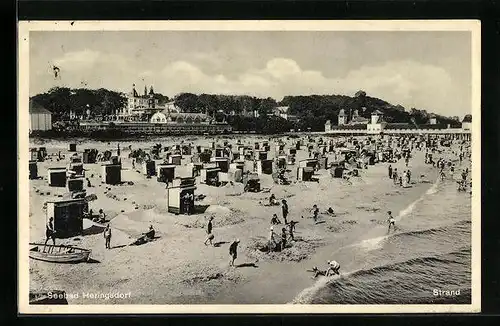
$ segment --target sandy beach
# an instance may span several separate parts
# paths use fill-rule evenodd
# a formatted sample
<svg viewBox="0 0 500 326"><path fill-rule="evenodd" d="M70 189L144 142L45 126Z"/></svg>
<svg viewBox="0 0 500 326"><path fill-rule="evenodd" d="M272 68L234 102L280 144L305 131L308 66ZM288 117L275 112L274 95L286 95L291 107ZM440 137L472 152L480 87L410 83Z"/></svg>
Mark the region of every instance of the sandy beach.
<svg viewBox="0 0 500 326"><path fill-rule="evenodd" d="M93 187L86 187L87 195L95 194L98 199L89 203L89 208L96 212L102 208L109 219L113 233L110 250L105 249L102 231L104 226L84 219L84 235L65 239L57 239L57 243L69 244L92 250L91 262L69 265L30 260L30 291L64 290L69 296L69 304L263 304L282 304L294 301L303 290L314 286L316 282L306 270L314 266L325 266L327 260L336 259L336 250L357 244L374 245L372 241L387 234L386 211L391 210L398 223L406 214L406 210L434 186L438 178L438 170L424 162L425 151L414 151L408 167L413 172L411 185L405 188L395 184L387 176L388 163L377 163L359 171L359 177L352 177L350 183L340 178L332 178L328 170L319 170L316 176L320 182L296 182L296 165L289 166L292 184L288 185L276 185L270 175L260 175L263 191L256 193L244 193L242 183L217 187L202 185L197 177L195 195L204 194L205 198L195 204L209 206L203 214L177 215L167 212L164 184L133 169L128 147L148 149L157 142L165 146L179 143L180 139L169 138L151 141L120 141L123 185L114 186L101 184L99 164L85 164L85 176L90 179ZM66 196L67 189L49 187L46 179L48 167L67 166L72 153L68 152L68 142L50 140L43 144L38 140L30 139L30 147L45 146L49 155L61 152L66 158L58 163L54 159L38 163L38 173L44 179L30 180L30 242L43 242L45 238L45 219L44 202ZM264 206L272 192L278 200L287 199L290 211L288 219L298 222L295 235L297 241L281 252L265 253L256 249L256 244L265 242L268 236L271 217L275 213L282 219L280 206ZM77 151L82 152L84 148L109 149L116 150L117 142L102 142L82 140L77 143ZM140 246L128 246L153 224L159 239ZM229 267L228 245L237 237L241 240L235 267ZM206 235L205 229L209 215L214 217L213 223L216 246L204 246ZM86 294L105 292L130 293L126 298L96 299ZM354 256L348 259L341 261L342 271L350 271L361 262ZM187 176L190 156L184 154L181 165L176 171L177 176ZM206 146L215 139L199 137L185 138L183 142ZM242 136L243 143L250 144L269 139L256 136ZM310 211L315 203L320 209L319 224L313 221ZM308 149L304 146L297 153L297 162L308 157ZM407 169L402 159L391 165L401 171ZM283 137L288 149L296 139ZM329 207L334 209L335 217L325 213ZM227 140L235 146L238 137L234 136ZM280 236L282 225L276 225L274 230ZM328 154L329 160L333 161L333 154ZM274 154L274 145L269 153ZM217 142L224 142L222 136Z"/></svg>

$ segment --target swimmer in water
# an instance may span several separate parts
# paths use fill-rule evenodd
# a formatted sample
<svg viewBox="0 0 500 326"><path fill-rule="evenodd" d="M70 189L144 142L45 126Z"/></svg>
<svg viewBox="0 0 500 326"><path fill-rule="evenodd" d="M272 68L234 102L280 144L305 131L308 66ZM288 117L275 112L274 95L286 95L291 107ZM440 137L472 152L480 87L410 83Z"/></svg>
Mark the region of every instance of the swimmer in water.
<svg viewBox="0 0 500 326"><path fill-rule="evenodd" d="M389 232L391 228L392 225L395 230L395 220L393 216L392 217L392 212L390 211L388 211L388 217L387 221L389 222L388 231Z"/></svg>
<svg viewBox="0 0 500 326"><path fill-rule="evenodd" d="M334 260L330 261L327 261L327 262L329 266L326 272L326 276L340 275L339 271L340 267L340 264Z"/></svg>

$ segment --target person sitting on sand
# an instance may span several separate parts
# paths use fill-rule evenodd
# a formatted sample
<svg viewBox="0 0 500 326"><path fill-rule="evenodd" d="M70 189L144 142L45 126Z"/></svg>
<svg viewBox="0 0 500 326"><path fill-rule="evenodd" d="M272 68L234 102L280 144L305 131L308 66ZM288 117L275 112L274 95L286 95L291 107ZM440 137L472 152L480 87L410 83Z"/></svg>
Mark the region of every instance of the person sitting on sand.
<svg viewBox="0 0 500 326"><path fill-rule="evenodd" d="M237 256L237 248L240 241L241 240L237 239L236 240L232 242L229 248L229 255L231 256L230 265L230 266L234 266L234 261L236 260Z"/></svg>
<svg viewBox="0 0 500 326"><path fill-rule="evenodd" d="M391 228L392 225L395 230L395 220L393 216L392 217L392 212L390 211L386 212L388 213L388 217L387 221L389 222L388 231L389 232Z"/></svg>
<svg viewBox="0 0 500 326"><path fill-rule="evenodd" d="M334 216L335 214L333 209L331 208L333 207L329 207L327 211L327 214Z"/></svg>
<svg viewBox="0 0 500 326"><path fill-rule="evenodd" d="M273 206L275 205L279 205L279 204L274 194L271 194L271 195L269 199L269 205Z"/></svg>
<svg viewBox="0 0 500 326"><path fill-rule="evenodd" d="M326 275L326 271L322 270L320 270L315 266L309 271L314 272L314 276L311 278L316 278L321 275L321 276L325 276Z"/></svg>
<svg viewBox="0 0 500 326"><path fill-rule="evenodd" d="M273 225L277 225L282 223L281 222L278 217L277 214L273 214L273 216L271 220L271 224Z"/></svg>
<svg viewBox="0 0 500 326"><path fill-rule="evenodd" d="M152 225L150 225L149 230L149 231L144 234L146 238L148 238L150 240L154 239L155 235L155 231Z"/></svg>
<svg viewBox="0 0 500 326"><path fill-rule="evenodd" d="M104 223L106 220L106 216L102 209L100 209L99 212L99 218L98 222L100 223Z"/></svg>
<svg viewBox="0 0 500 326"><path fill-rule="evenodd" d="M326 272L326 276L340 275L339 271L340 267L340 264L334 260L330 261L326 261L329 266Z"/></svg>

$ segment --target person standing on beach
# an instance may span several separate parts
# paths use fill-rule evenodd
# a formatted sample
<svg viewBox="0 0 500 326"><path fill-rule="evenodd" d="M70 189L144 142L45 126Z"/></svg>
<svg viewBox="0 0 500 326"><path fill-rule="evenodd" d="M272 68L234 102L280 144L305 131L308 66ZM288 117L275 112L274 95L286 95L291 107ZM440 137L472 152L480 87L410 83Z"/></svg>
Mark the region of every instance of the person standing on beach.
<svg viewBox="0 0 500 326"><path fill-rule="evenodd" d="M268 245L269 252L273 251L276 245L275 235L277 235L274 232L273 226L271 226L270 229Z"/></svg>
<svg viewBox="0 0 500 326"><path fill-rule="evenodd" d="M50 217L49 220L46 225L46 236L45 245L47 245L48 240L51 239L52 239L53 244L55 247L55 236L56 230L55 232L53 221L53 217Z"/></svg>
<svg viewBox="0 0 500 326"><path fill-rule="evenodd" d="M388 217L387 221L389 222L388 233L390 230L392 225L395 230L395 220L393 216L392 217L392 212L390 211L388 211Z"/></svg>
<svg viewBox="0 0 500 326"><path fill-rule="evenodd" d="M240 241L241 240L237 239L236 240L232 242L229 248L229 254L231 257L230 266L234 266L234 261L236 260L237 256L237 248Z"/></svg>
<svg viewBox="0 0 500 326"><path fill-rule="evenodd" d="M282 233L281 238L282 236L281 245L281 250L284 250L286 248L287 236L286 229L284 228L282 228Z"/></svg>
<svg viewBox="0 0 500 326"><path fill-rule="evenodd" d="M213 225L212 223L213 217L211 216L207 225L207 237L204 243L206 246L208 241L209 243L210 241L210 245L212 245L212 240L214 239L214 235L212 233Z"/></svg>
<svg viewBox="0 0 500 326"><path fill-rule="evenodd" d="M109 225L108 223L104 231L105 244L105 248L107 249L111 249L110 243L111 239L111 230Z"/></svg>
<svg viewBox="0 0 500 326"><path fill-rule="evenodd" d="M120 145L118 142L117 147L117 156L120 156Z"/></svg>
<svg viewBox="0 0 500 326"><path fill-rule="evenodd" d="M390 164L388 168L388 173L389 179L392 179L392 175L393 171L392 169L392 165Z"/></svg>
<svg viewBox="0 0 500 326"><path fill-rule="evenodd" d="M289 232L290 238L292 241L295 241L294 236L295 225L299 222L294 221L290 221L289 225L288 223L289 228Z"/></svg>
<svg viewBox="0 0 500 326"><path fill-rule="evenodd" d="M282 201L282 209L283 219L285 224L288 224L287 220L287 216L289 211L288 210L288 205L286 200L284 198Z"/></svg>
<svg viewBox="0 0 500 326"><path fill-rule="evenodd" d="M397 168L395 168L392 174L394 184L397 184L398 175Z"/></svg>
<svg viewBox="0 0 500 326"><path fill-rule="evenodd" d="M412 171L408 170L406 176L408 186L409 185L411 180L411 172Z"/></svg>

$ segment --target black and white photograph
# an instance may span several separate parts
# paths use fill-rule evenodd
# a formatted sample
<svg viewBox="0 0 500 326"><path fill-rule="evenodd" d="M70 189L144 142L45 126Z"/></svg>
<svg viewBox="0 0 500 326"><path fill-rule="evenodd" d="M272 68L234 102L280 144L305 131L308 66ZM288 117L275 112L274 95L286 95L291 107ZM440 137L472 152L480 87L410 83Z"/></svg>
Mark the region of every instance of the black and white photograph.
<svg viewBox="0 0 500 326"><path fill-rule="evenodd" d="M19 264L18 299L20 313L350 313L479 312L481 291L481 223L480 22L471 20L423 21L28 21L19 23L18 135L19 179Z"/></svg>

